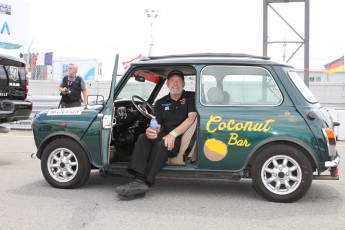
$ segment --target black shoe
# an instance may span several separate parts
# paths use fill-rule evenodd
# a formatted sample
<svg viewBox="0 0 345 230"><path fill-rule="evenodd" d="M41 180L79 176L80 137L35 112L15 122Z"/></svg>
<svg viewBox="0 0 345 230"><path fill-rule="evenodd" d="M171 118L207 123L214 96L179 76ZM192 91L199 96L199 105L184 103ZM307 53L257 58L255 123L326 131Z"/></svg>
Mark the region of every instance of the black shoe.
<svg viewBox="0 0 345 230"><path fill-rule="evenodd" d="M116 189L115 189L118 195L123 196L128 196L140 194L144 194L149 191L149 187L144 181L137 179L135 179L135 180L127 184L116 187Z"/></svg>
<svg viewBox="0 0 345 230"><path fill-rule="evenodd" d="M140 193L142 194L128 195L129 196L117 195L117 196L120 200L127 201L136 199L143 198L145 197L146 193Z"/></svg>

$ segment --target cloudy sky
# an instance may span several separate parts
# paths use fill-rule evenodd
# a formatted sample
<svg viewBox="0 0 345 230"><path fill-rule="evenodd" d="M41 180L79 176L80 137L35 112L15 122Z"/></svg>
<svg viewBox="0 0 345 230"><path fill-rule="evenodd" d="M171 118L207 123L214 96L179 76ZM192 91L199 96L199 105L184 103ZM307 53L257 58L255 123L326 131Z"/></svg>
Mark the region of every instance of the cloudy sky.
<svg viewBox="0 0 345 230"><path fill-rule="evenodd" d="M119 52L121 61L130 59L141 53L146 56L149 50L150 36L150 19L146 17L145 9L154 9L159 10L159 15L153 22L153 32L154 38L153 55L209 52L262 54L262 0L176 0L172 1L152 0L129 0L125 1L91 0L21 0L29 3L29 9L30 40L34 40L30 51L41 52L53 52L57 56L80 57L96 58L103 62L104 74L111 74L115 54ZM311 0L310 19L310 69L324 69L323 65L344 55L345 41L344 24L344 12L345 0ZM304 38L304 3L271 4ZM269 41L286 40L300 40L270 8L269 11ZM275 60L283 61L284 51L283 44L274 44L268 46L268 55ZM303 47L289 63L299 69L303 69ZM295 50L298 44L287 44L285 51L286 60ZM24 46L21 51L26 52L28 47Z"/></svg>

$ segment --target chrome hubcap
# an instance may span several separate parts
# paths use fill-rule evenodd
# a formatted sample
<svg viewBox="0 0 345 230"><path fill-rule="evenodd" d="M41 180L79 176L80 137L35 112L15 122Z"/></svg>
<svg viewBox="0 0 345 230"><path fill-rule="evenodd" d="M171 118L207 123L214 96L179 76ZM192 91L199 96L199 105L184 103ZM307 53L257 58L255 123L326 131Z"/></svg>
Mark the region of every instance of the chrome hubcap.
<svg viewBox="0 0 345 230"><path fill-rule="evenodd" d="M302 172L301 168L297 162L292 158L288 156L280 155L269 158L264 164L261 171L261 178L266 188L271 192L280 195L290 194L298 188L301 182L302 178Z"/></svg>
<svg viewBox="0 0 345 230"><path fill-rule="evenodd" d="M76 157L74 153L68 149L66 148L59 148L50 153L47 163L48 170L51 177L60 182L66 182L70 181L74 178L77 173L78 169L78 162Z"/></svg>

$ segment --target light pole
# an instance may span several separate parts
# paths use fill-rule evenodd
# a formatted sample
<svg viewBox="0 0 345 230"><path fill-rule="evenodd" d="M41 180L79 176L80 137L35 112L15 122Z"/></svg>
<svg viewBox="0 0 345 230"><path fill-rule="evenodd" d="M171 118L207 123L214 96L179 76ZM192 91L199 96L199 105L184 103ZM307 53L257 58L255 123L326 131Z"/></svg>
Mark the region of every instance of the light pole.
<svg viewBox="0 0 345 230"><path fill-rule="evenodd" d="M148 56L152 56L153 42L154 42L153 35L153 19L154 19L158 17L159 10L150 10L146 9L145 11L147 15L147 16L150 20L151 37L151 42L150 40L149 49Z"/></svg>

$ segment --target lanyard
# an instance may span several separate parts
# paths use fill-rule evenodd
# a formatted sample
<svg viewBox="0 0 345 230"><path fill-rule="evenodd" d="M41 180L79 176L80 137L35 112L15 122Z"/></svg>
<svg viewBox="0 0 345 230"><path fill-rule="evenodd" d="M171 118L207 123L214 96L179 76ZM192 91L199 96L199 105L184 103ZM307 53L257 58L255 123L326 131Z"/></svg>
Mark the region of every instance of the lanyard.
<svg viewBox="0 0 345 230"><path fill-rule="evenodd" d="M76 77L72 77L73 79L74 80L69 80L68 78L68 86L72 86L70 85L76 80L77 76Z"/></svg>

